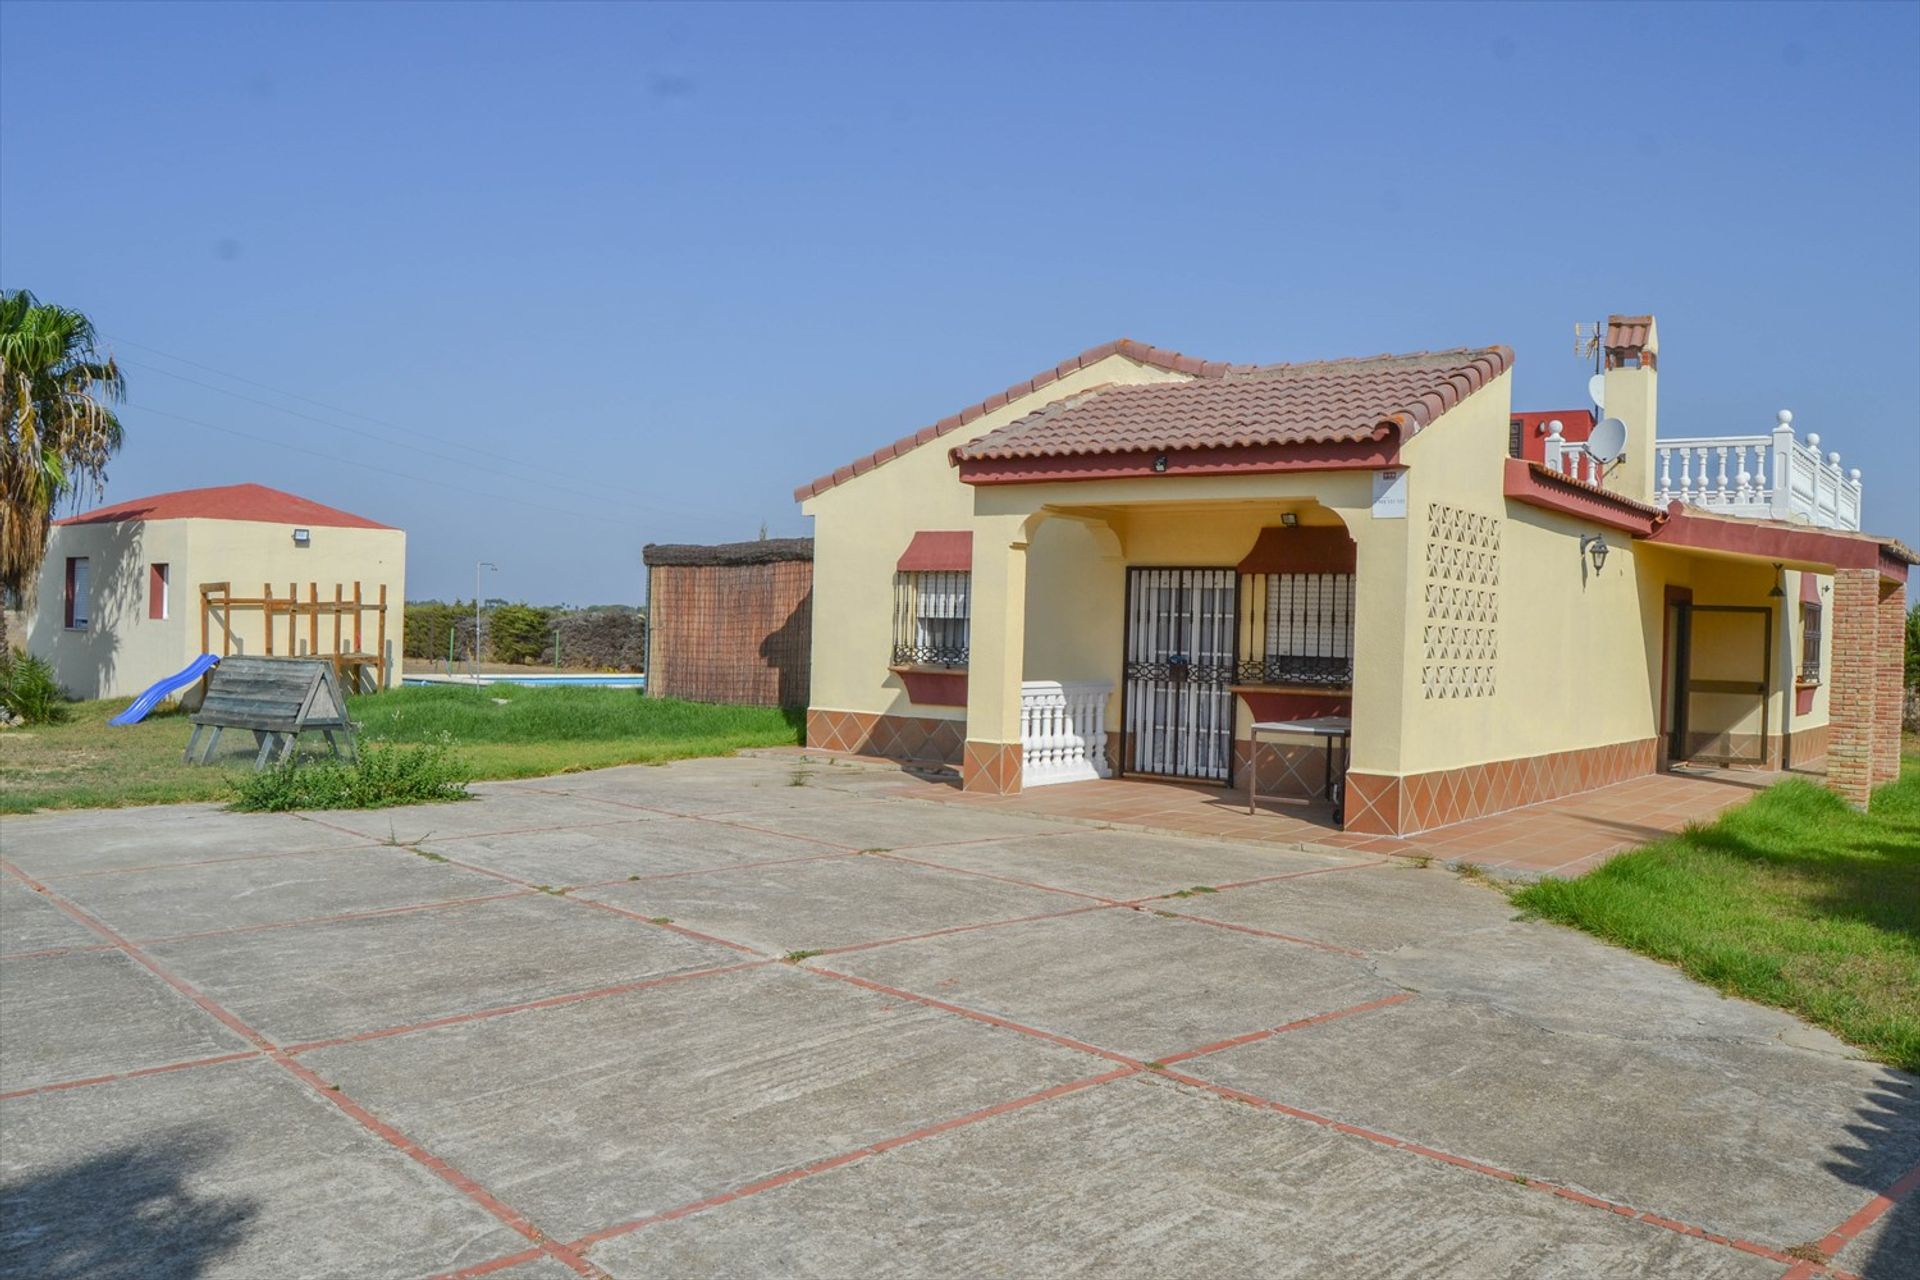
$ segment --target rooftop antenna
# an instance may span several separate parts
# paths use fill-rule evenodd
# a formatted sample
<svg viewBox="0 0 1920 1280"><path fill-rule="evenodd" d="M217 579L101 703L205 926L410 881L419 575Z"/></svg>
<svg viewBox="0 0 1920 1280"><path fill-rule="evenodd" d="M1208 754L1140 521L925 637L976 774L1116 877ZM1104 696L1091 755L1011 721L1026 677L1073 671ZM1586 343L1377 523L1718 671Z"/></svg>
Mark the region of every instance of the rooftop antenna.
<svg viewBox="0 0 1920 1280"><path fill-rule="evenodd" d="M1604 322L1596 321L1590 327L1577 322L1574 326L1575 335L1574 354L1578 359L1592 359L1595 374L1601 373L1601 353L1604 329Z"/></svg>

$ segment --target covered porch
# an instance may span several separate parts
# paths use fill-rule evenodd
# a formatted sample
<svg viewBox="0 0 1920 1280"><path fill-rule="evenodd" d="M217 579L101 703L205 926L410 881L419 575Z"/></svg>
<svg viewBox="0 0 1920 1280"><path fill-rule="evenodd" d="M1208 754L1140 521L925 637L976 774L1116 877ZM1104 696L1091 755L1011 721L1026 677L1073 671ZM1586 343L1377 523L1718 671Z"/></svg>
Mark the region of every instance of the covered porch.
<svg viewBox="0 0 1920 1280"><path fill-rule="evenodd" d="M972 664L967 678L967 745L961 780L970 795L1030 794L1041 807L1048 791L1103 791L1101 805L1147 812L1190 791L1204 806L1247 809L1249 780L1259 789L1258 812L1291 829L1337 832L1338 781L1348 758L1390 744L1369 723L1390 724L1399 698L1406 559L1403 520L1372 527L1370 473L1217 478L1205 485L1118 483L985 491L980 505L1002 507L975 530ZM1320 722L1324 733L1263 733L1255 747L1254 724L1303 720Z"/></svg>

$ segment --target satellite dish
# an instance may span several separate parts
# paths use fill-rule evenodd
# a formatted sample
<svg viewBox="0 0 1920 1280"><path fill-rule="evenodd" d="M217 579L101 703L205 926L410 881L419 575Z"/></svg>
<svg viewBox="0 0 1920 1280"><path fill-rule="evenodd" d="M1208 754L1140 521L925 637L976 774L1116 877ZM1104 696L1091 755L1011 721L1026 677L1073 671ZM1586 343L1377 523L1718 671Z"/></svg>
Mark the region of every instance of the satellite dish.
<svg viewBox="0 0 1920 1280"><path fill-rule="evenodd" d="M1627 428L1625 423L1617 418L1608 417L1601 420L1594 426L1584 447L1588 454L1602 462L1611 462L1624 455L1627 441Z"/></svg>
<svg viewBox="0 0 1920 1280"><path fill-rule="evenodd" d="M1590 403L1604 410L1604 388L1605 380L1603 374L1595 374L1589 380L1588 387Z"/></svg>

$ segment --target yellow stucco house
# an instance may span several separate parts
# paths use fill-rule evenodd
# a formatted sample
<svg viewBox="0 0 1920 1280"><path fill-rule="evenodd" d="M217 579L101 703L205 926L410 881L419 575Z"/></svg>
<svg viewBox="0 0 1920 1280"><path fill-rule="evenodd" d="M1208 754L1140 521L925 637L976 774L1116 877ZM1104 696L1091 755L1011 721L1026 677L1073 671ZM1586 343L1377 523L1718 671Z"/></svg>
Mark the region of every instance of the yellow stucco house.
<svg viewBox="0 0 1920 1280"><path fill-rule="evenodd" d="M170 492L110 505L54 522L27 626L27 650L49 660L62 687L79 699L130 696L183 669L200 654L343 655L344 675L364 685L398 685L404 624L405 532L265 485L243 484Z"/></svg>
<svg viewBox="0 0 1920 1280"><path fill-rule="evenodd" d="M1500 346L1293 364L1226 366L1124 340L1095 348L802 487L795 495L815 522L814 628L808 742L816 747L957 765L966 789L1003 793L1056 781L1125 775L1237 784L1254 768L1262 792L1310 794L1322 784L1323 738L1250 733L1256 722L1348 722L1342 821L1346 829L1399 835L1570 794L1685 762L1820 768L1856 804L1897 770L1900 641L1910 550L1858 532L1859 481L1782 420L1770 433L1679 441L1657 440L1658 337L1652 316L1610 318L1593 396L1625 429L1615 457L1511 404L1512 351Z"/></svg>

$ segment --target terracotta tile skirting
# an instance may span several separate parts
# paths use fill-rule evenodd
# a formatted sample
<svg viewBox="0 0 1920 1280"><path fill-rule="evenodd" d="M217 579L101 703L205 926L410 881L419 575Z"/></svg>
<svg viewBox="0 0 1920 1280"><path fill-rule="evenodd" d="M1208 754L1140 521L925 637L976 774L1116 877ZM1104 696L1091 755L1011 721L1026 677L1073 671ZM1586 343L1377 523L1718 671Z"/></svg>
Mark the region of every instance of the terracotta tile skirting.
<svg viewBox="0 0 1920 1280"><path fill-rule="evenodd" d="M1655 738L1405 776L1348 773L1344 830L1377 835L1405 835L1591 790L1655 772L1657 758Z"/></svg>
<svg viewBox="0 0 1920 1280"><path fill-rule="evenodd" d="M956 767L962 762L965 733L965 720L889 715L812 708L808 709L806 743L813 748L906 761L933 762Z"/></svg>
<svg viewBox="0 0 1920 1280"><path fill-rule="evenodd" d="M1013 795L1022 791L1023 750L1020 744L993 743L968 740L964 745L964 759L961 767L963 792L992 795Z"/></svg>

